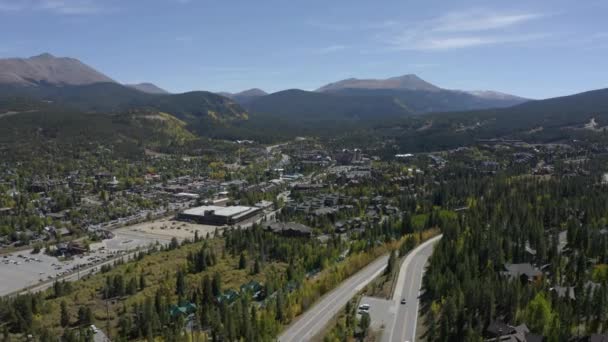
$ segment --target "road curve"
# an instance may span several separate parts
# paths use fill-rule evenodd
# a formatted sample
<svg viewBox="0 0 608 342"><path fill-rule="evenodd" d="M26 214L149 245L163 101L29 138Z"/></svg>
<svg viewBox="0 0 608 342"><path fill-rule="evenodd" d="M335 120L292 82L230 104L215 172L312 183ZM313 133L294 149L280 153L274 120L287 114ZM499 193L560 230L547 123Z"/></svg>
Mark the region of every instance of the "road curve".
<svg viewBox="0 0 608 342"><path fill-rule="evenodd" d="M278 341L282 342L301 341L308 341L321 332L326 325L331 321L348 302L352 298L383 271L387 267L388 256L382 256L352 276L341 283L338 287L327 294L320 299L294 322L278 337Z"/></svg>
<svg viewBox="0 0 608 342"><path fill-rule="evenodd" d="M396 303L397 309L392 326L392 330L384 332L382 342L400 342L407 341L414 342L416 337L416 328L418 316L419 300L419 295L426 264L433 251L435 244L441 239L442 235L439 235L423 243L407 255L400 268L399 275L393 296L393 301ZM402 299L406 299L406 305L400 304Z"/></svg>

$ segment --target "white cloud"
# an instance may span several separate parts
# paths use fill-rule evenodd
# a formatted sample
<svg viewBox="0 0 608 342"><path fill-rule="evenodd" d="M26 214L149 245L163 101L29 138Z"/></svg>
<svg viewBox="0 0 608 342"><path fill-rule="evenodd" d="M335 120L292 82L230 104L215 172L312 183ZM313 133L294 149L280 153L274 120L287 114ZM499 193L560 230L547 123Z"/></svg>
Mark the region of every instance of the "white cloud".
<svg viewBox="0 0 608 342"><path fill-rule="evenodd" d="M0 12L38 11L67 15L95 14L108 11L112 9L111 7L107 6L107 1L100 0L94 1L96 0L0 0Z"/></svg>
<svg viewBox="0 0 608 342"><path fill-rule="evenodd" d="M378 39L389 46L391 50L435 51L457 49L489 45L524 42L545 38L547 34L524 32L517 27L530 21L542 18L543 14L531 13L507 13L499 14L494 12L478 10L471 10L464 12L452 12L433 19L417 22L405 29L388 31L377 35Z"/></svg>
<svg viewBox="0 0 608 342"><path fill-rule="evenodd" d="M393 49L399 50L435 51L457 49L489 45L526 42L541 39L548 36L547 34L528 34L524 35L506 35L470 36L442 37L425 37L421 39L414 39L406 38L401 40L398 38L392 42Z"/></svg>
<svg viewBox="0 0 608 342"><path fill-rule="evenodd" d="M483 31L499 29L508 27L534 20L542 17L543 15L535 13L523 13L501 14L480 10L472 10L464 12L452 12L433 20L430 24L432 30L440 32L460 32Z"/></svg>

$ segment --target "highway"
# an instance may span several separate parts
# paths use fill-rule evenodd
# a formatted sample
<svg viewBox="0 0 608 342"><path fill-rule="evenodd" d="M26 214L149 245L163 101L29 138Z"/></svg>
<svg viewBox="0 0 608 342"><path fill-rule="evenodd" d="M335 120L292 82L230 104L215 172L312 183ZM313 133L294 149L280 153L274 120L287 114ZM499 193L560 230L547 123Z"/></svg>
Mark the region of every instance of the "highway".
<svg viewBox="0 0 608 342"><path fill-rule="evenodd" d="M441 234L427 241L408 254L402 264L399 273L393 296L393 300L397 308L392 327L393 328L383 333L382 341L393 342L415 341L417 320L418 319L419 297L421 286L426 264L433 251L435 245L441 238ZM399 304L404 297L406 300L406 304Z"/></svg>
<svg viewBox="0 0 608 342"><path fill-rule="evenodd" d="M279 342L302 341L308 341L321 332L324 327L331 321L348 302L352 298L385 269L388 261L388 256L384 256L377 259L357 273L344 281L341 285L321 298L284 331L278 338Z"/></svg>

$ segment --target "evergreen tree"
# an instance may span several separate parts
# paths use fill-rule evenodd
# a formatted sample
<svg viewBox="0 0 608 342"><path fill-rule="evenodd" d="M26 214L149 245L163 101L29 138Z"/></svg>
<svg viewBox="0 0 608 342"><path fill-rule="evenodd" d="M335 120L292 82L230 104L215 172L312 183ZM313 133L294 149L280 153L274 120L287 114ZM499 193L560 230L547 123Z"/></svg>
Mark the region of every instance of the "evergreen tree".
<svg viewBox="0 0 608 342"><path fill-rule="evenodd" d="M240 255L239 262L239 269L245 269L247 264L246 258L244 253L243 251Z"/></svg>
<svg viewBox="0 0 608 342"><path fill-rule="evenodd" d="M64 301L63 300L60 304L60 324L62 327L66 327L69 326L70 322L69 311L68 313L67 303Z"/></svg>

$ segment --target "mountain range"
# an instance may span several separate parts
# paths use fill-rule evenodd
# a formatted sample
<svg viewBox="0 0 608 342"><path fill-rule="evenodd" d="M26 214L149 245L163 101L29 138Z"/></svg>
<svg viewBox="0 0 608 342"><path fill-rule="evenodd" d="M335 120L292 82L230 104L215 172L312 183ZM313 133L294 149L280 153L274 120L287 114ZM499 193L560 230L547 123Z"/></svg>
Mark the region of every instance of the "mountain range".
<svg viewBox="0 0 608 342"><path fill-rule="evenodd" d="M154 122L172 122L173 126L205 136L236 138L246 136L266 141L279 136L283 139L300 134L334 134L338 132L352 132L380 126L389 127L393 135L404 122L409 122L409 128L418 125L421 130L401 131L402 140L412 144L427 140L432 136L444 141L494 137L525 132L529 130L545 132L546 136L558 136L571 127L578 127L593 118L600 127L608 126L608 90L601 90L560 98L536 101L494 91L469 91L445 89L411 74L387 79L348 79L327 84L314 91L291 89L270 94L256 88L237 93L213 93L202 91L172 94L150 83L124 85L76 59L54 57L48 53L28 58L0 59L0 120L18 121L20 113L39 113L23 115L30 118L30 124L35 124L34 119L65 112L62 120L73 119L78 115L94 115L78 121L76 126L103 122L105 135L111 131L112 125L121 114L134 119L122 121L121 132L128 132L124 122L140 126L143 118L161 118ZM108 119L103 115L108 115L115 119Z"/></svg>
<svg viewBox="0 0 608 342"><path fill-rule="evenodd" d="M258 88L254 88L237 93L221 92L217 94L230 98L234 100L241 105L245 105L250 103L256 99L260 97L268 95L266 92Z"/></svg>
<svg viewBox="0 0 608 342"><path fill-rule="evenodd" d="M307 91L294 89L268 94L258 89L254 89L236 94L220 93L231 98L250 111L253 116L264 116L281 117L301 121L320 117L324 118L356 120L383 119L438 112L471 110L508 107L529 101L525 98L493 91L465 91L444 89L428 82L413 74L385 79L360 79L352 78L328 84L314 91Z"/></svg>
<svg viewBox="0 0 608 342"><path fill-rule="evenodd" d="M63 57L56 57L48 53L44 53L39 55L28 58L14 58L0 59L0 84L4 85L23 86L27 86L32 87L44 85L63 86L75 86L88 85L98 83L118 83L111 78L78 60L73 58ZM169 94L166 90L162 89L151 83L142 83L138 84L130 84L126 86L136 89L142 92L154 94Z"/></svg>
<svg viewBox="0 0 608 342"><path fill-rule="evenodd" d="M203 127L200 121L223 123L247 118L247 113L235 102L227 98L209 92L199 91L180 94L172 94L150 83L144 83L132 85L123 85L80 61L72 58L58 57L47 53L30 58L20 58L0 59L0 97L26 97L38 101L44 101L86 112L101 112L112 113L143 109L166 112L196 127Z"/></svg>

